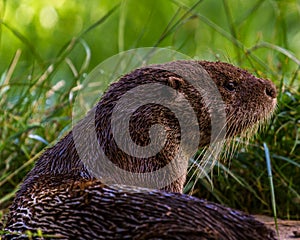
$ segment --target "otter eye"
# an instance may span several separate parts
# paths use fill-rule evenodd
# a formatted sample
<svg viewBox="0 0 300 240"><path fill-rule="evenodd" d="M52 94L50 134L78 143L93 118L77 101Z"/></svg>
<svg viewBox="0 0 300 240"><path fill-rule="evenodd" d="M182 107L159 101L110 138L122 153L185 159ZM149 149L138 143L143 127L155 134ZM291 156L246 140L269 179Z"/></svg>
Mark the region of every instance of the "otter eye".
<svg viewBox="0 0 300 240"><path fill-rule="evenodd" d="M236 83L232 82L229 82L225 84L224 87L229 91L234 91L236 88Z"/></svg>

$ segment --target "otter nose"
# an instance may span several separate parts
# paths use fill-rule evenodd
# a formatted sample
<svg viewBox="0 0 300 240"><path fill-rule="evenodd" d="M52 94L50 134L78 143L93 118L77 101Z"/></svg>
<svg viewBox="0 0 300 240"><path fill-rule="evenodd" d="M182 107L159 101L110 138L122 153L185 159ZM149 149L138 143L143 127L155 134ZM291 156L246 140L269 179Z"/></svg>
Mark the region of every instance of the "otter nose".
<svg viewBox="0 0 300 240"><path fill-rule="evenodd" d="M277 92L275 86L274 87L273 83L267 83L265 87L265 91L266 95L272 98L276 98L277 94Z"/></svg>

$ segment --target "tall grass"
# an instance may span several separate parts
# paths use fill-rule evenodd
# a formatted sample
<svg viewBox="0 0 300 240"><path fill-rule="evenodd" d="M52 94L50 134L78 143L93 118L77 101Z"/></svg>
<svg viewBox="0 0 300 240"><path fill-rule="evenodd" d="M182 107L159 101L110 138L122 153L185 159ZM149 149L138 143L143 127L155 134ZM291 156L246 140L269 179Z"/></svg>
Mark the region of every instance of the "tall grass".
<svg viewBox="0 0 300 240"><path fill-rule="evenodd" d="M271 196L263 143L269 147L278 216L285 218L299 218L300 186L300 148L299 135L300 123L299 50L298 24L300 19L299 6L296 0L286 1L254 1L228 0L208 1L176 0L162 1L158 0L144 1L127 0L112 4L107 1L90 1L90 9L83 0L68 5L54 6L62 20L76 23L79 15L83 19L76 31L71 31L63 21L59 22L51 29L41 29L37 12L30 24L19 28L12 11L26 1L1 1L1 5L0 104L1 133L0 140L0 204L3 215L23 179L45 147L52 145L71 128L71 109L76 93L77 87L91 69L104 59L123 50L148 46L168 47L199 59L223 60L248 69L258 76L272 79L278 87L278 108L272 120L264 132L257 136L246 148L241 148L227 163L221 160L213 173L214 190L206 179L199 180L194 195L207 198L248 212L272 215ZM32 9L38 11L47 5L45 1L41 1Z"/></svg>

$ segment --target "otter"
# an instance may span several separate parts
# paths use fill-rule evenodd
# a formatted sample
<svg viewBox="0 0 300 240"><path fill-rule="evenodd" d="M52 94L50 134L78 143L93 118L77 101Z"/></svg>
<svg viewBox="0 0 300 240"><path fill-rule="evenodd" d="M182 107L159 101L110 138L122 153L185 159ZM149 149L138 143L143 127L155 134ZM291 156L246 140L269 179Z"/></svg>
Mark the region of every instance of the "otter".
<svg viewBox="0 0 300 240"><path fill-rule="evenodd" d="M181 195L186 178L188 160L195 152L195 148L190 146L194 144L198 148L220 141L223 137L227 139L254 129L270 117L276 106L276 88L271 81L255 77L247 71L224 62L192 61L175 61L169 63L147 66L136 70L120 78L118 82L112 84L97 104L84 119L74 126L73 130L54 146L46 150L26 177L13 202L8 218L7 230L12 231L36 230L39 225L34 224L45 214L46 222L45 227L40 226L43 232L61 234L68 238L71 233L63 234L69 228L80 234L85 234L83 228L64 224L64 220L53 218L47 218L46 208L55 215L59 209L69 208L67 201L75 203L97 209L96 214L103 223L103 227L110 227L110 217L103 208L107 207L105 200L101 201L102 196L111 193L111 202L119 202L117 194L122 193L128 204L140 214L148 210L139 205L134 205L139 201L146 201L146 206L168 202L173 217L172 202L182 203L183 217L201 220L203 213L196 217L198 212L185 203L189 201L200 209L205 205L210 206L216 212L226 208L210 203L205 203L188 196ZM234 217L228 221L235 226L228 239L243 239L234 237L234 231L241 231L237 225L242 221L249 222L249 227L262 226L250 217L241 213L240 217ZM207 223L194 235L200 239L222 239L224 232L213 232ZM128 126L129 136L135 147L132 152L128 145L126 131L115 131L112 122L118 127L122 127L123 117L129 115ZM158 91L155 101L137 107L131 102L142 102L146 98ZM53 199L64 199L61 206L47 204L48 197L52 192ZM129 217L119 212L117 222L111 222L118 229L118 223ZM219 219L212 216L212 222L221 226L226 219L226 215ZM134 238L140 235L130 235L130 228L125 228L123 238ZM75 212L76 206L71 204L75 214L70 213L76 220L85 210ZM83 198L91 193L90 189L94 189L91 198L99 199L98 203ZM188 123L185 131L189 133L187 139L180 126L182 122ZM99 229L89 229L96 232L98 238L107 238ZM166 166L172 166L161 175L149 174L158 172ZM148 217L159 224L160 220L153 209L153 217ZM127 93L131 101L125 101L125 105L119 104ZM47 229L57 221L60 230ZM137 229L148 221L146 220L133 224ZM170 224L160 225L165 229L172 226L173 219L169 218ZM148 145L153 146L154 154L147 155L149 150ZM173 111L161 104L169 101ZM116 166L120 171L110 172L110 166ZM179 218L173 228L181 229ZM185 98L189 104L190 108L183 107ZM182 228L184 238L189 227ZM200 83L200 88L194 85L195 78ZM130 194L132 190L140 199L136 199ZM163 233L157 233L154 237L164 237ZM212 121L213 114L219 120ZM78 194L80 201L72 197ZM229 213L234 210L228 209L224 212ZM265 230L266 234L273 236L269 231ZM244 231L252 232L245 226ZM178 116L186 116L178 121ZM256 238L252 239L275 239L273 238ZM144 152L135 149L147 149ZM161 190L149 190L156 187ZM66 189L74 193L67 194ZM217 135L212 129L217 128ZM82 220L87 224L90 220ZM40 210L40 215L34 216ZM124 171L129 174L121 175ZM217 89L217 93L210 90ZM24 208L28 212L24 215Z"/></svg>

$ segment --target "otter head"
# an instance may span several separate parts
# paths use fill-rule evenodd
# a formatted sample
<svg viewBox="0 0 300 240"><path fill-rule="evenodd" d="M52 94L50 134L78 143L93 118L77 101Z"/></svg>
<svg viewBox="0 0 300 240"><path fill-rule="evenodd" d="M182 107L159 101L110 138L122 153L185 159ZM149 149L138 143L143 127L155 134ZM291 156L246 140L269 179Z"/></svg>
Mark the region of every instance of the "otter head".
<svg viewBox="0 0 300 240"><path fill-rule="evenodd" d="M221 62L212 62L202 61L198 63L205 69L216 84L226 106L226 136L230 137L248 132L255 132L255 128L270 118L276 106L276 89L274 84L269 80L258 78L254 76L245 70L239 68L227 63Z"/></svg>

